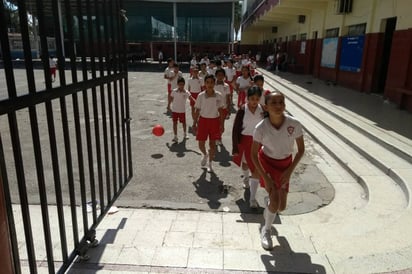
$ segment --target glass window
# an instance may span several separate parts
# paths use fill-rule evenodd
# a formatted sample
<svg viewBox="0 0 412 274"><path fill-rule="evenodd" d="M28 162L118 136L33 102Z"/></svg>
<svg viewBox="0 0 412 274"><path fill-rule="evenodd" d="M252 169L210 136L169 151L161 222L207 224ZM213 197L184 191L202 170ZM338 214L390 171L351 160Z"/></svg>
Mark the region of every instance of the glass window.
<svg viewBox="0 0 412 274"><path fill-rule="evenodd" d="M348 36L357 36L364 35L366 31L366 23L361 24L353 25L352 25L348 27Z"/></svg>
<svg viewBox="0 0 412 274"><path fill-rule="evenodd" d="M327 38L338 37L339 35L339 28L331 28L333 29L328 29L327 28L325 37Z"/></svg>

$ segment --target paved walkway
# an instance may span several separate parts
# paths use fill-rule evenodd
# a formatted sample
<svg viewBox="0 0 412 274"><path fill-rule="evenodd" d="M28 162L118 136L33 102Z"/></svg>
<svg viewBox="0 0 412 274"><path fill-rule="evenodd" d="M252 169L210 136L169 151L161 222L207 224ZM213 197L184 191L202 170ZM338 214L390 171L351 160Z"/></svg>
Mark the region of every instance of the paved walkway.
<svg viewBox="0 0 412 274"><path fill-rule="evenodd" d="M267 88L280 90L287 95L287 110L301 120L307 132L307 161L300 166L303 175L306 168L311 165L322 184L316 183L316 177L294 181L296 188L291 194L288 206L289 211L276 218L272 231L275 247L271 252L261 249L259 233L263 219L260 213L247 211L246 195L232 196L244 202L233 211L226 195L218 197L219 206L212 208L207 206L189 210L194 202L182 208L184 196L173 203L158 204L161 209L156 209L157 200L132 208L127 208L128 200L120 198L117 205L122 205L117 213L106 216L96 229L100 245L89 250L90 260L75 262L68 273L265 273L412 273L412 213L410 196L412 187L412 114L398 109L378 96L365 94L329 84L309 76L288 74L275 75L270 72L260 70L265 76ZM149 158L148 168L161 165L168 165L179 158L178 152L164 145L161 161L149 156L158 153L145 148ZM149 140L150 132L140 121L132 131L133 141L158 142L162 139ZM39 257L39 273L47 273L45 252L38 251L44 243L38 242L35 249ZM225 181L227 176L236 177L230 167L219 165L216 171ZM129 88L137 99L142 99L136 92L139 82L132 79L138 74L131 72ZM199 181L205 192L214 183L214 179L206 177ZM165 100L157 98L155 94L149 94L146 101L157 102L163 109ZM33 219L40 218L40 209L32 205ZM155 73L146 77L158 82L159 74ZM22 227L21 219L16 215L16 228ZM59 246L56 244L54 253L59 261ZM50 215L51 224L56 224L56 216ZM155 113L147 112L143 118L152 117ZM173 169L164 173L173 177ZM229 134L223 142L229 144ZM129 192L133 195L137 198L138 192ZM198 155L194 155L193 161L197 161Z"/></svg>
<svg viewBox="0 0 412 274"><path fill-rule="evenodd" d="M335 193L334 199L329 205L309 213L297 215L282 215L276 220L272 230L275 247L271 253L260 248L259 231L263 219L259 214L175 210L133 209L121 208L118 213L106 217L98 228L99 246L90 250L90 261L75 264L69 273L250 273L282 272L293 273L379 273L383 272L408 273L412 270L392 272L412 268L412 237L409 231L412 224L409 188L410 177L402 177L399 182L394 181L378 167L358 150L351 151L338 141L343 139L331 133L333 124L326 128L328 122L338 123L319 111L319 120L325 120L323 125L298 107L305 103L303 97L295 97L293 90L315 99L331 112L346 116L339 120L357 116L358 122L380 131L382 142L389 140L394 144L390 151L398 148L408 154L412 148L412 114L397 109L377 96L359 93L325 83L307 76L286 74L278 76L265 72L268 85L282 90L288 97L288 110L306 123L306 129L322 146L315 144L317 166L333 186ZM360 156L359 169L335 160L350 156L357 162L357 152ZM407 158L399 156L400 160L406 160L404 170L410 170L411 166ZM349 130L342 126L342 136ZM361 174L365 168L371 174ZM376 162L381 160L378 155Z"/></svg>

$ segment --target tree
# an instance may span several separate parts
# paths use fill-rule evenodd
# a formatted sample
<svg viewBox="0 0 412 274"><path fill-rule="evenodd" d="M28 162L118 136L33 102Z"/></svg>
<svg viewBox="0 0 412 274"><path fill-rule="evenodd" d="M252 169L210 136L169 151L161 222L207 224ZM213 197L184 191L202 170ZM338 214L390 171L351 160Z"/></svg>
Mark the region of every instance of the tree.
<svg viewBox="0 0 412 274"><path fill-rule="evenodd" d="M20 23L18 11L17 6L8 1L3 1L7 18L7 27L10 31L11 32L20 32Z"/></svg>
<svg viewBox="0 0 412 274"><path fill-rule="evenodd" d="M242 9L242 5L240 1L236 2L235 1L234 10L234 22L233 24L235 33L235 37L238 37L238 32L239 34L242 18L242 13L241 15Z"/></svg>

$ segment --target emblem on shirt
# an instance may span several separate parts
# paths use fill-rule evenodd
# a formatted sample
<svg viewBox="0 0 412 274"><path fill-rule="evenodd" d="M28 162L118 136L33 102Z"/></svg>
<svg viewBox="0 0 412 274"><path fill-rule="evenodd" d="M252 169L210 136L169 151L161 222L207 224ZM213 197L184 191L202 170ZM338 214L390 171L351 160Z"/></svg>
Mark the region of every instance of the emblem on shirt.
<svg viewBox="0 0 412 274"><path fill-rule="evenodd" d="M294 129L296 129L292 126L289 126L287 129L287 130L290 136L291 135L294 133Z"/></svg>

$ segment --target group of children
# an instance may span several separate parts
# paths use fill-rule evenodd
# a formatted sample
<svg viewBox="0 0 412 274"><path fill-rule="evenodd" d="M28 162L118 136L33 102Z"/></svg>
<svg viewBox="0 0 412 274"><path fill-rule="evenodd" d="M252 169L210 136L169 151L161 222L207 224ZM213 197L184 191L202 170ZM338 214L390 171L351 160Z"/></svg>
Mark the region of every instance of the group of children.
<svg viewBox="0 0 412 274"><path fill-rule="evenodd" d="M188 90L185 89L185 81L173 61L170 61L169 66L165 71L165 79L168 79L168 104L167 109L172 112L173 128L174 135L173 142L177 142L177 123L181 122L183 126L184 138L186 138L185 104L189 99L192 110L192 131L196 136L199 148L202 153L201 166L206 167L208 172L213 172L212 162L216 153L216 145L220 143L225 127L225 121L229 116L232 103L231 85L238 95L238 108L232 130L232 147L233 161L241 167L244 177L244 188L250 188L250 207L257 209L259 205L256 200L256 195L259 185L265 188L268 194L268 201L265 205L264 214L265 223L261 232L262 248L269 249L273 247L270 230L277 213L283 211L286 207L287 197L290 177L304 153L305 147L303 137L302 126L298 120L285 113L285 96L280 92L263 90L264 80L263 75L256 75L252 78L248 66L243 66L241 75L236 78L235 73L226 73L232 69L231 62L227 62L226 68L218 67L213 71L207 72L204 78L199 76L200 72L197 66L191 67L191 76L188 82ZM297 154L292 157L295 142L297 146ZM209 145L206 149L206 140L209 140ZM174 80L177 86L174 88Z"/></svg>

